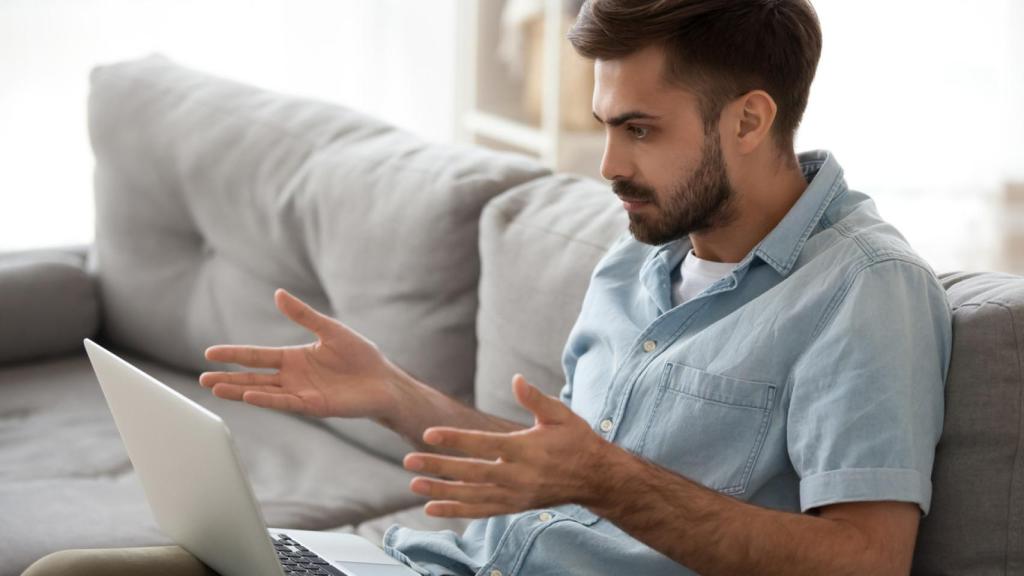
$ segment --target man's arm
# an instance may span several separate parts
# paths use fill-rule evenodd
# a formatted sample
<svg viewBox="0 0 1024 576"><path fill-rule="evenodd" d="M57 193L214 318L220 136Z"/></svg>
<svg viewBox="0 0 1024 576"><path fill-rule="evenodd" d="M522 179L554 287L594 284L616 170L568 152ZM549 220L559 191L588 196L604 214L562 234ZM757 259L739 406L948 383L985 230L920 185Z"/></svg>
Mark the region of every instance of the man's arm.
<svg viewBox="0 0 1024 576"><path fill-rule="evenodd" d="M419 449L436 451L440 447L427 445L423 440L424 431L430 427L440 425L495 432L510 432L527 428L523 424L479 411L456 400L434 388L417 380L400 369L392 380L391 388L394 399L392 407L382 416L375 419L378 423L396 432Z"/></svg>
<svg viewBox="0 0 1024 576"><path fill-rule="evenodd" d="M790 513L758 507L709 490L675 473L644 460L604 440L561 402L538 391L519 377L513 383L518 401L536 415L535 427L507 434L451 429L427 429L424 442L468 454L469 458L414 453L406 457L405 467L448 479L418 477L412 481L412 490L433 499L425 506L428 514L439 516L482 517L572 503L584 505L652 548L702 574L798 575L802 574L869 575L909 574L920 511L915 504L896 502L871 502L840 504L822 507L817 515Z"/></svg>
<svg viewBox="0 0 1024 576"><path fill-rule="evenodd" d="M597 514L608 519L640 541L702 574L817 575L909 575L920 515L917 504L898 502L868 502L839 504L822 507L816 515L785 512L758 507L712 491L677 474L610 445L601 474L596 475L595 491L586 504Z"/></svg>

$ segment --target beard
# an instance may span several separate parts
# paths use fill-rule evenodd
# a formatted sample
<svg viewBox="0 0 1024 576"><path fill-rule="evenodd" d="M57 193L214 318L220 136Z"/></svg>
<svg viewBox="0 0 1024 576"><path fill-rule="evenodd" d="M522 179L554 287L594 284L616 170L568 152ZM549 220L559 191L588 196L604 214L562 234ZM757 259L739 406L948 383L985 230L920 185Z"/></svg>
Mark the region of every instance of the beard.
<svg viewBox="0 0 1024 576"><path fill-rule="evenodd" d="M668 194L660 199L653 188L643 186L627 180L615 180L612 184L613 191L618 195L628 199L650 202L642 211L629 213L629 230L637 241L648 244L657 245L673 241L693 233L725 225L732 221L735 215L734 202L736 194L727 177L719 135L705 137L700 163L685 180L675 183Z"/></svg>

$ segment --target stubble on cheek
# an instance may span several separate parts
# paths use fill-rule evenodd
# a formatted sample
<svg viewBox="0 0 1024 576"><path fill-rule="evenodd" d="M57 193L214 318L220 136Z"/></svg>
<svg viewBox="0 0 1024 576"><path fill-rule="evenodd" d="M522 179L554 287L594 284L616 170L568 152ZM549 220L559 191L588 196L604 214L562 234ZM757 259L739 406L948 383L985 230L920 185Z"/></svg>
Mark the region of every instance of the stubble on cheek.
<svg viewBox="0 0 1024 576"><path fill-rule="evenodd" d="M631 212L629 230L638 241L653 245L657 245L676 240L694 232L713 228L727 224L735 215L733 203L736 195L728 180L719 141L707 139L701 159L688 175L680 177L678 181L661 191L661 196L655 194L653 188L644 187L655 202L638 212Z"/></svg>

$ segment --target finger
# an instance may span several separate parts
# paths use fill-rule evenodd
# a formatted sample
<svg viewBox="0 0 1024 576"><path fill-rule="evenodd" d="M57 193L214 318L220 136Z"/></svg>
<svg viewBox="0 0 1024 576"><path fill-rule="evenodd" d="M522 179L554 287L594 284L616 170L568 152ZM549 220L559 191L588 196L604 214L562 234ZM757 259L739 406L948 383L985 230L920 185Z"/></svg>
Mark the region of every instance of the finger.
<svg viewBox="0 0 1024 576"><path fill-rule="evenodd" d="M415 493L436 500L448 500L469 503L480 503L507 504L510 498L507 493L507 489L490 484L468 483L421 477L416 477L410 483L410 489Z"/></svg>
<svg viewBox="0 0 1024 576"><path fill-rule="evenodd" d="M571 412L568 407L555 397L545 394L537 388L527 382L521 374L516 374L513 378L513 391L519 404L534 414L538 423L545 424L555 424L564 422Z"/></svg>
<svg viewBox="0 0 1024 576"><path fill-rule="evenodd" d="M212 386L212 392L214 396L225 399L240 401L243 399L243 395L248 391L256 391L272 393L281 393L281 388L274 386L254 386L223 383L217 383Z"/></svg>
<svg viewBox="0 0 1024 576"><path fill-rule="evenodd" d="M283 289L277 289L275 293L275 303L280 311L291 320L318 336L324 335L332 324L333 320L317 311L303 301Z"/></svg>
<svg viewBox="0 0 1024 576"><path fill-rule="evenodd" d="M514 507L500 504L487 503L481 504L472 504L450 501L431 501L426 504L424 509L427 515L438 517L463 518L485 518L521 511Z"/></svg>
<svg viewBox="0 0 1024 576"><path fill-rule="evenodd" d="M409 470L468 482L483 483L499 483L502 476L500 467L508 464L492 461L422 453L407 454L403 461L404 467Z"/></svg>
<svg viewBox="0 0 1024 576"><path fill-rule="evenodd" d="M423 435L423 441L429 445L453 449L471 456L492 460L502 457L513 460L520 452L518 443L519 437L514 433L500 433L445 427L433 427L427 429Z"/></svg>
<svg viewBox="0 0 1024 576"><path fill-rule="evenodd" d="M256 390L248 389L242 394L242 399L245 403L265 408L291 412L305 412L305 403L298 397L292 394L275 391Z"/></svg>
<svg viewBox="0 0 1024 576"><path fill-rule="evenodd" d="M207 349L205 355L207 359L211 361L237 364L255 368L281 368L283 349L279 348L254 346L218 345Z"/></svg>
<svg viewBox="0 0 1024 576"><path fill-rule="evenodd" d="M275 373L271 374L250 372L203 372L199 378L199 382L203 387L210 388L219 383L236 384L250 386L280 386L280 373Z"/></svg>

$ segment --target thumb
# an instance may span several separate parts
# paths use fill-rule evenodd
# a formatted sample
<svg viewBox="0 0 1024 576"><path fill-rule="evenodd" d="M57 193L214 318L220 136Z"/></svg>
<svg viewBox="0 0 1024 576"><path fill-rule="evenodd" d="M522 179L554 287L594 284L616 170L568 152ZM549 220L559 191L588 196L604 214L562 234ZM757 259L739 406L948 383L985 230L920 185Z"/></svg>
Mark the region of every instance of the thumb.
<svg viewBox="0 0 1024 576"><path fill-rule="evenodd" d="M545 394L540 390L527 382L521 374L516 374L513 378L512 387L518 403L535 415L538 424L555 424L564 422L569 409L558 399Z"/></svg>
<svg viewBox="0 0 1024 576"><path fill-rule="evenodd" d="M332 319L320 313L303 301L285 290L280 288L275 291L274 297L275 303L279 310L292 321L320 337L325 336L331 328Z"/></svg>

